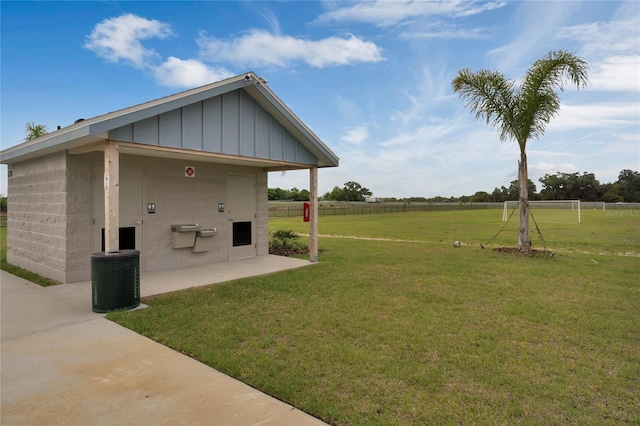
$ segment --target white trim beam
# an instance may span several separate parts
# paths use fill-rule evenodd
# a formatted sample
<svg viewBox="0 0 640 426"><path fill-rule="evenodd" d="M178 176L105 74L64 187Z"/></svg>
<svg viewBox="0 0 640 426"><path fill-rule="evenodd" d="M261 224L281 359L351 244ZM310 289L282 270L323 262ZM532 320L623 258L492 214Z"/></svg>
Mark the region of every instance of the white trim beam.
<svg viewBox="0 0 640 426"><path fill-rule="evenodd" d="M104 184L105 228L105 253L116 252L119 250L119 150L119 144L108 140L105 145L104 158Z"/></svg>
<svg viewBox="0 0 640 426"><path fill-rule="evenodd" d="M310 223L310 262L318 262L318 168L313 166L310 170Z"/></svg>

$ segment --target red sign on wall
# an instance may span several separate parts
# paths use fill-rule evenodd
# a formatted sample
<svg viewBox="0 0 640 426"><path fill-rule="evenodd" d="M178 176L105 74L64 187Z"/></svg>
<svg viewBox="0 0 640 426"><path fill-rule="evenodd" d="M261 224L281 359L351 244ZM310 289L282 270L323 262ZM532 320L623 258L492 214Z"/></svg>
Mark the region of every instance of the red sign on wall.
<svg viewBox="0 0 640 426"><path fill-rule="evenodd" d="M309 222L310 220L310 203L305 202L304 204L303 202L303 221L305 222Z"/></svg>
<svg viewBox="0 0 640 426"><path fill-rule="evenodd" d="M195 175L195 168L192 166L185 166L185 177L194 177Z"/></svg>

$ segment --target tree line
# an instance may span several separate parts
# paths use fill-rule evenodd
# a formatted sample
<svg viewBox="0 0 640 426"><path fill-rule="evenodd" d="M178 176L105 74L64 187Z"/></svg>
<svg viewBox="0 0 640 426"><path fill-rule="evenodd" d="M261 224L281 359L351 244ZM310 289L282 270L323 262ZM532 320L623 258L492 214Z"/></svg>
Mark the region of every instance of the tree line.
<svg viewBox="0 0 640 426"><path fill-rule="evenodd" d="M554 174L547 174L539 179L542 188L539 193L534 183L528 179L529 200L560 200L579 199L583 201L600 201L609 203L622 202L640 202L640 173L625 168L619 173L617 182L602 184L598 181L593 173L568 173L558 172ZM514 201L518 200L518 181L512 181L509 188L495 188L491 194L481 191L467 197L460 197L459 201L480 202L493 202Z"/></svg>
<svg viewBox="0 0 640 426"><path fill-rule="evenodd" d="M539 179L542 189L538 192L535 183L528 179L528 185L529 200L560 200L579 199L583 201L600 201L609 203L622 202L640 202L640 173L629 169L624 169L619 173L618 178L615 182L602 184L598 181L593 173L568 173L558 172L554 174L547 174ZM447 197L439 196L428 198L418 196L402 198L389 197L382 200L389 202L494 202L515 201L519 200L519 189L518 180L514 180L507 186L496 187L493 192L479 191L471 195L465 195L458 197ZM324 201L365 201L367 197L372 195L372 191L353 181L345 183L343 187L336 187L318 198ZM309 190L269 188L268 192L269 200L296 201L309 201Z"/></svg>

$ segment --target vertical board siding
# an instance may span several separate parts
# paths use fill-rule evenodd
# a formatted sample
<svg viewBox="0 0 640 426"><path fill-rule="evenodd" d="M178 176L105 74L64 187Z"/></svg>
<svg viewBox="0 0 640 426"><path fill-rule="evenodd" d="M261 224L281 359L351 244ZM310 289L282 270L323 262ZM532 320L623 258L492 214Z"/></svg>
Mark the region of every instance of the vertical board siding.
<svg viewBox="0 0 640 426"><path fill-rule="evenodd" d="M250 157L255 157L256 148L255 122L256 124L256 101L243 91L239 91L240 96L239 98L240 104L239 115L240 119L239 136L239 155Z"/></svg>
<svg viewBox="0 0 640 426"><path fill-rule="evenodd" d="M133 140L136 142L142 142L157 145L159 140L158 135L159 130L158 127L158 116L154 116L147 119L134 123L133 128Z"/></svg>
<svg viewBox="0 0 640 426"><path fill-rule="evenodd" d="M318 159L306 148L300 144L296 144L296 161L298 162L317 165L318 163Z"/></svg>
<svg viewBox="0 0 640 426"><path fill-rule="evenodd" d="M256 104L255 131L255 156L259 158L270 158L270 127L272 118L263 108Z"/></svg>
<svg viewBox="0 0 640 426"><path fill-rule="evenodd" d="M222 152L222 96L218 96L213 98L203 101L203 149L206 151L220 153Z"/></svg>
<svg viewBox="0 0 640 426"><path fill-rule="evenodd" d="M283 159L283 149L284 129L279 123L272 119L270 127L270 147L269 158L274 159Z"/></svg>
<svg viewBox="0 0 640 426"><path fill-rule="evenodd" d="M109 139L128 142L134 142L133 135L133 124L128 125L124 126L109 131Z"/></svg>
<svg viewBox="0 0 640 426"><path fill-rule="evenodd" d="M178 109L159 115L159 145L179 148L182 147L182 109Z"/></svg>
<svg viewBox="0 0 640 426"><path fill-rule="evenodd" d="M203 150L203 102L199 102L194 104L184 107L182 111L182 147L184 148L198 150Z"/></svg>
<svg viewBox="0 0 640 426"><path fill-rule="evenodd" d="M109 138L116 141L134 142L217 153L317 165L318 159L294 137L245 91L240 89L139 121L109 131Z"/></svg>
<svg viewBox="0 0 640 426"><path fill-rule="evenodd" d="M296 146L298 143L296 139L291 135L287 132L284 132L284 141L283 145L284 145L283 159L287 161L296 162Z"/></svg>
<svg viewBox="0 0 640 426"><path fill-rule="evenodd" d="M237 155L239 154L239 97L237 91L222 95L222 154Z"/></svg>

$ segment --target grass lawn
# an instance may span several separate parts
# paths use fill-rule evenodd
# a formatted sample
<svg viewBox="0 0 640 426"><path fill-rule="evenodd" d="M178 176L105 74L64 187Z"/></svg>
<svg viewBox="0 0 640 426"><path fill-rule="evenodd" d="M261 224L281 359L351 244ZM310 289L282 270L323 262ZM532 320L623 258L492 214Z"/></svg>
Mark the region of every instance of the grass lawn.
<svg viewBox="0 0 640 426"><path fill-rule="evenodd" d="M334 425L472 424L640 424L640 216L608 216L602 211L583 212L583 224L537 216L546 243L556 256L526 257L495 252L491 247L515 244L517 223L510 223L488 248L480 249L503 225L500 210L417 213L320 218L320 235L343 236L320 238L320 263L305 268L148 298L149 309L110 314L108 318L186 354ZM298 219L271 220L271 228L308 232L308 226ZM532 237L535 248L542 248L533 224ZM454 249L452 241L460 240L464 246Z"/></svg>

